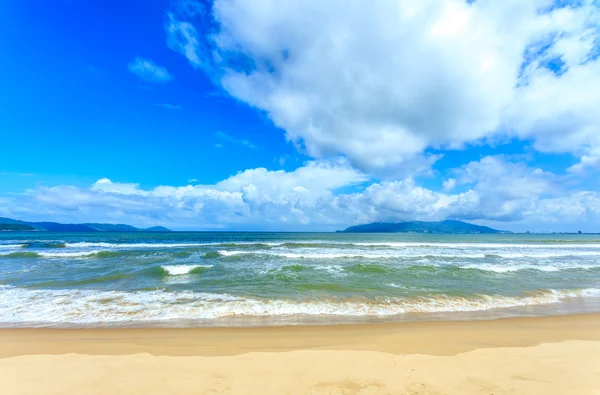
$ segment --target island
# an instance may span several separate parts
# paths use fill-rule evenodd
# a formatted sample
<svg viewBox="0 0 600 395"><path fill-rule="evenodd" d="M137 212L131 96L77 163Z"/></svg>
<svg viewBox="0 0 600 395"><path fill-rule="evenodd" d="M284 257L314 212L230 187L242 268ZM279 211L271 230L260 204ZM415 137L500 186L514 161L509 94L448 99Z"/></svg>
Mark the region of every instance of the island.
<svg viewBox="0 0 600 395"><path fill-rule="evenodd" d="M170 232L170 229L160 226L156 226L148 228L138 228L130 225L122 224L82 223L84 224L65 224L53 222L29 222L0 217L0 231L37 231L60 232Z"/></svg>
<svg viewBox="0 0 600 395"><path fill-rule="evenodd" d="M444 234L488 234L513 233L509 231L499 230L484 226L481 226L457 220L445 220L436 222L416 221L400 222L396 223L376 222L367 224L351 226L343 230L335 231L339 233L421 233Z"/></svg>

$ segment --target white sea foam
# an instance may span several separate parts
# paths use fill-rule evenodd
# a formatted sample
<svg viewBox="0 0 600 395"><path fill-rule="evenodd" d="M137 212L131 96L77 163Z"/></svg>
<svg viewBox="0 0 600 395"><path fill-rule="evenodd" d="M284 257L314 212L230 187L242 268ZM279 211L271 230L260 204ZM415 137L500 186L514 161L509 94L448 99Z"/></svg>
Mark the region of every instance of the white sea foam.
<svg viewBox="0 0 600 395"><path fill-rule="evenodd" d="M288 240L286 241L268 242L264 241L248 242L230 242L182 243L117 243L95 242L85 242L65 243L65 247L72 248L101 247L106 248L172 248L189 247L222 246L226 245L235 246L255 246L266 245L272 247L278 247L295 244L312 245L318 246L323 244L327 245L345 247L351 246L368 247L409 248L422 247L473 249L576 249L600 249L600 242L580 243L559 243L561 242L542 244L514 243L473 243L433 242L362 242L342 241L320 240Z"/></svg>
<svg viewBox="0 0 600 395"><path fill-rule="evenodd" d="M204 243L117 243L95 242L79 242L75 243L65 243L65 247L70 248L85 248L96 247L116 249L122 248L125 249L148 248L175 248L205 246L208 244Z"/></svg>
<svg viewBox="0 0 600 395"><path fill-rule="evenodd" d="M348 299L344 300L272 300L245 298L222 294L182 292L148 291L126 292L120 291L62 290L34 290L0 285L0 324L30 324L35 325L69 323L99 323L194 319L213 319L236 316L282 316L305 315L336 316L387 316L416 313L474 311L521 306L556 303L568 298L600 295L600 289L564 290L554 290L540 291L530 295L518 297L481 295L468 298L449 296L410 298L388 298L369 301Z"/></svg>
<svg viewBox="0 0 600 395"><path fill-rule="evenodd" d="M501 252L497 253L490 253L490 255L508 259L523 258L554 258L574 256L579 256L583 257L588 256L600 256L600 251L576 251L564 250L566 251L554 252L549 252L533 253L529 252L523 253L505 253Z"/></svg>
<svg viewBox="0 0 600 395"><path fill-rule="evenodd" d="M262 255L294 259L329 259L352 258L380 259L401 258L411 258L423 256L432 256L444 258L485 258L486 254L480 253L446 254L431 252L418 255L392 251L385 253L375 253L367 251L361 251L357 250L353 251L337 252L292 252L270 251L254 251L232 250L219 250L218 253L223 256L252 255Z"/></svg>
<svg viewBox="0 0 600 395"><path fill-rule="evenodd" d="M475 269L492 272L501 273L515 272L523 270L535 270L547 272L555 272L561 270L561 269L554 266L549 266L527 265L504 265L482 264L477 265L469 265L461 266L461 268L470 269Z"/></svg>
<svg viewBox="0 0 600 395"><path fill-rule="evenodd" d="M99 253L104 251L100 250L86 250L88 251L72 252L46 252L42 251L40 252L36 252L38 256L49 258L78 258L97 255Z"/></svg>
<svg viewBox="0 0 600 395"><path fill-rule="evenodd" d="M65 247L70 248L83 248L98 247L116 249L134 249L138 248L142 249L161 248L190 248L195 247L226 246L254 246L258 245L275 246L280 246L287 243L283 242L233 242L229 243L225 242L188 243L118 243L96 242L85 242L65 243Z"/></svg>
<svg viewBox="0 0 600 395"><path fill-rule="evenodd" d="M585 264L570 262L566 263L556 262L552 265L544 264L510 264L502 265L485 263L464 265L458 267L466 269L475 269L499 273L517 272L523 270L535 270L545 272L556 272L564 270L572 270L576 269L581 270L596 269L600 269L600 264Z"/></svg>
<svg viewBox="0 0 600 395"><path fill-rule="evenodd" d="M435 242L375 242L367 243L359 242L357 243L352 243L353 245L369 247L371 246L404 248L419 247L430 247L472 249L482 248L491 249L526 249L530 248L539 249L550 248L548 249L559 248L569 248L573 249L582 248L600 248L600 243L580 243L576 244L572 243L540 244L512 243L459 243L447 242L443 243Z"/></svg>
<svg viewBox="0 0 600 395"><path fill-rule="evenodd" d="M160 267L170 275L176 276L179 275L184 275L188 274L194 270L200 268L212 268L214 265L164 265Z"/></svg>
<svg viewBox="0 0 600 395"><path fill-rule="evenodd" d="M402 288L402 286L394 283L389 283L384 285L394 288Z"/></svg>
<svg viewBox="0 0 600 395"><path fill-rule="evenodd" d="M486 253L470 251L453 252L446 250L412 250L408 251L388 250L371 251L367 250L346 250L324 249L320 250L301 248L302 249L280 250L218 250L219 254L224 257L248 255L256 255L269 256L290 259L312 259L319 260L352 258L375 259L409 259L428 258L451 259L477 259L492 258L508 259L535 258L544 259L574 257L591 257L600 256L600 251L574 251L530 252L509 253L492 251ZM89 243L85 247L102 247L106 249L86 249L63 251L54 249L44 250L30 250L42 258L73 258L92 257L100 253L117 251L109 247L113 244L103 243ZM18 245L11 245L11 247L3 246L0 256L5 256L16 252L25 251ZM189 244L181 244L177 246L189 246Z"/></svg>
<svg viewBox="0 0 600 395"><path fill-rule="evenodd" d="M384 259L388 258L412 258L431 257L457 259L463 258L468 259L474 259L491 258L495 257L508 259L525 258L556 258L574 256L600 256L600 251L574 251L544 252L540 253L534 252L513 253L491 252L451 252L447 250L442 251L436 250L417 250L403 251L393 250L383 251L379 250L375 252L366 250L349 250L341 252L334 252L330 249L317 250L297 249L298 252L284 252L284 250L219 250L218 253L223 256L250 255L264 255L295 259L327 259L350 258Z"/></svg>
<svg viewBox="0 0 600 395"><path fill-rule="evenodd" d="M24 246L24 244L0 244L0 249L16 249L23 248Z"/></svg>
<svg viewBox="0 0 600 395"><path fill-rule="evenodd" d="M330 275L337 276L337 277L346 275L345 270L344 272L344 267L340 265L316 265L318 266L313 266L314 269L324 271L330 274Z"/></svg>

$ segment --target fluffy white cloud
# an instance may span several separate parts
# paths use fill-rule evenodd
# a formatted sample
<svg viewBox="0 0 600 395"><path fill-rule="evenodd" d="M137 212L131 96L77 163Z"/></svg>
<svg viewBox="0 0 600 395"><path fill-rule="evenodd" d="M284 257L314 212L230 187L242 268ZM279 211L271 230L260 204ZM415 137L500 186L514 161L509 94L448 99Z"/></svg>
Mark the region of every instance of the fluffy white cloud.
<svg viewBox="0 0 600 395"><path fill-rule="evenodd" d="M509 162L501 156L487 156L478 161L471 162L454 171L457 176L455 184L470 187L468 191L454 196L454 199L449 206L449 213L454 218L470 220L483 219L505 221L513 221L522 220L527 213L536 207L543 196L559 193L553 185L555 177L550 173L528 168L525 164Z"/></svg>
<svg viewBox="0 0 600 395"><path fill-rule="evenodd" d="M538 226L545 223L555 224L558 229L567 227L573 229L583 226L583 230L598 232L599 230L597 225L600 221L600 195L596 192L582 191L566 197L555 198L542 200L538 206L531 212L527 214L530 216L530 223Z"/></svg>
<svg viewBox="0 0 600 395"><path fill-rule="evenodd" d="M130 71L141 79L148 82L164 83L169 81L173 79L173 76L168 72L166 68L159 66L150 60L144 59L138 56L135 60L129 63L128 67Z"/></svg>
<svg viewBox="0 0 600 395"><path fill-rule="evenodd" d="M422 156L427 148L458 148L467 143L501 133L534 140L536 149L552 152L569 152L581 158L583 167L598 164L591 152L600 147L600 64L597 57L600 19L597 1L586 0L559 8L550 0L480 0L473 2L462 0L389 1L299 0L282 2L274 0L216 0L212 7L214 30L207 34L207 26L193 24L198 13L186 13L182 6L170 13L167 28L169 46L187 57L191 64L206 71L233 96L267 113L274 123L285 130L289 139L317 158L343 154L364 171L375 172L403 167L426 167L437 158Z"/></svg>
<svg viewBox="0 0 600 395"><path fill-rule="evenodd" d="M291 172L269 170L262 168L246 170L213 185L161 186L146 190L135 184L114 182L104 177L88 188L69 186L41 187L0 202L0 215L33 220L50 219L68 222L123 222L141 226L160 225L191 229L224 229L329 230L343 228L352 224L381 221L461 219L497 225L502 228L522 230L593 230L593 224L600 219L600 196L593 192L577 192L568 197L561 194L555 186L560 180L558 176L496 156L469 163L454 171L454 189L460 190L453 194L436 191L418 186L411 178L395 181L372 182L365 187L369 177L350 166L346 160L311 161ZM356 188L358 192L348 192L349 188Z"/></svg>
<svg viewBox="0 0 600 395"><path fill-rule="evenodd" d="M456 185L456 179L452 178L449 178L443 182L443 187L444 191L451 191Z"/></svg>
<svg viewBox="0 0 600 395"><path fill-rule="evenodd" d="M591 147L585 150L585 154L580 157L580 162L570 167L568 171L573 173L577 173L581 172L587 168L595 168L600 167L600 145Z"/></svg>

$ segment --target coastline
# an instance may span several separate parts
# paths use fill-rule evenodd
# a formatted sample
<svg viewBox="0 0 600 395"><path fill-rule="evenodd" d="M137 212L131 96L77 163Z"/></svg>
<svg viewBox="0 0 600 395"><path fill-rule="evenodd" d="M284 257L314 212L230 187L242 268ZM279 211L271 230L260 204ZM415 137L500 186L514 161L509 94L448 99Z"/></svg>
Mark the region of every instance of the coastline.
<svg viewBox="0 0 600 395"><path fill-rule="evenodd" d="M67 235L3 241L0 281L0 381L3 391L12 395L53 394L260 394L600 394L600 265L600 244L575 244L567 237L557 240L516 236L490 238L401 236L376 236L277 235L172 235L156 239L120 234L96 237Z"/></svg>
<svg viewBox="0 0 600 395"><path fill-rule="evenodd" d="M453 355L483 348L536 346L540 344L578 340L600 341L600 313L555 316L506 318L493 320L465 321L418 321L391 323L247 327L155 328L92 328L70 329L36 328L0 329L0 358L38 354L60 354L121 355L145 353L157 356L229 356L252 352L281 352L297 350L327 350L376 351L395 354L412 354Z"/></svg>
<svg viewBox="0 0 600 395"><path fill-rule="evenodd" d="M588 296L566 297L554 302L520 306L502 307L479 310L424 312L410 312L387 316L366 316L305 315L299 314L276 316L269 316L235 315L213 319L195 319L181 318L166 320L142 320L90 322L86 323L70 322L0 322L0 330L11 329L59 329L63 330L76 329L131 329L234 328L248 328L302 326L374 325L419 322L487 321L514 318L549 317L559 316L591 314L600 314L600 296Z"/></svg>
<svg viewBox="0 0 600 395"><path fill-rule="evenodd" d="M0 329L0 381L10 394L60 394L175 393L182 394L215 393L311 394L448 393L477 394L528 393L562 394L566 393L593 394L600 390L600 314L525 318L512 318L483 321L425 321L379 324L237 328L17 329Z"/></svg>

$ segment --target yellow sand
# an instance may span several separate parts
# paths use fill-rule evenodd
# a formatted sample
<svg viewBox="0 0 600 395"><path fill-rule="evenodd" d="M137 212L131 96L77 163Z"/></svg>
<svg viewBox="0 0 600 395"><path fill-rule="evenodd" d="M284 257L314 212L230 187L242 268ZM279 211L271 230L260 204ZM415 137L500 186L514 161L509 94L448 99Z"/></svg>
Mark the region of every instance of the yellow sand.
<svg viewBox="0 0 600 395"><path fill-rule="evenodd" d="M600 315L571 316L468 322L428 322L401 324L306 327L214 329L14 330L0 330L0 394L218 394L583 394L600 394Z"/></svg>

